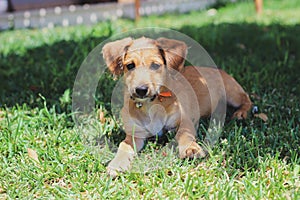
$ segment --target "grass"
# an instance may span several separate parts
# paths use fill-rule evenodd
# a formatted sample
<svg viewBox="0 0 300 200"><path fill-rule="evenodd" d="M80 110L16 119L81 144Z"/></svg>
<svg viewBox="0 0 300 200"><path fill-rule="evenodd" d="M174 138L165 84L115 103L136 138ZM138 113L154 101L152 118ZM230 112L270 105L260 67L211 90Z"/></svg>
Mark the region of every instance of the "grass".
<svg viewBox="0 0 300 200"><path fill-rule="evenodd" d="M218 8L216 16L208 16L206 11L199 11L181 15L150 16L135 23L129 20L119 20L112 22L105 22L92 26L30 30L13 30L0 32L0 83L0 199L31 198L82 199L90 198L101 199L194 199L203 198L214 199L300 199L300 137L299 124L300 120L299 105L300 88L299 84L300 64L300 5L296 0L284 1L264 1L264 13L260 16L255 16L252 1L231 4ZM258 118L251 117L244 122L227 121L219 141L212 150L210 156L202 160L180 160L175 149L150 142L137 159L135 169L159 166L159 168L142 173L128 172L113 180L106 176L105 165L114 155L105 149L96 149L85 145L81 134L72 119L70 95L79 66L91 50L101 42L112 35L136 28L154 25L174 29L191 37L200 43L209 53L220 68L224 69L234 76L251 96L252 101L259 106L260 112L268 114L269 120L265 122ZM105 134L112 144L113 150L124 135L120 132L120 128L109 112L110 93L114 83L107 75L98 85L107 85L97 93L97 108L105 113L105 123L95 122L93 129L89 130L92 135ZM36 152L37 157L27 152L28 148ZM199 134L206 131L200 129Z"/></svg>

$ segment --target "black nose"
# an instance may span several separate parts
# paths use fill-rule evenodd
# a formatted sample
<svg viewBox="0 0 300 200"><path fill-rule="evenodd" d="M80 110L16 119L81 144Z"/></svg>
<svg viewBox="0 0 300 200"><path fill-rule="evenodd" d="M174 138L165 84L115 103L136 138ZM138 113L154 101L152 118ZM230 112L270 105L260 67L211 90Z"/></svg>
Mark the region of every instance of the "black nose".
<svg viewBox="0 0 300 200"><path fill-rule="evenodd" d="M139 97L143 97L147 94L148 90L148 87L145 85L137 87L136 87L135 91L136 93Z"/></svg>

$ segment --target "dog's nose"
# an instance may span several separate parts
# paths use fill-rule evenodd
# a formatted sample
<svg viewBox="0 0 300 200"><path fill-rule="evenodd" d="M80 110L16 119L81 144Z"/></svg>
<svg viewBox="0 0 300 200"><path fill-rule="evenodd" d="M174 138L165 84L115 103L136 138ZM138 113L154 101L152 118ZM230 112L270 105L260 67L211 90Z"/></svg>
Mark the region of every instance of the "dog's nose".
<svg viewBox="0 0 300 200"><path fill-rule="evenodd" d="M137 86L135 90L136 94L140 97L143 97L147 94L148 90L148 86L144 85L138 87Z"/></svg>

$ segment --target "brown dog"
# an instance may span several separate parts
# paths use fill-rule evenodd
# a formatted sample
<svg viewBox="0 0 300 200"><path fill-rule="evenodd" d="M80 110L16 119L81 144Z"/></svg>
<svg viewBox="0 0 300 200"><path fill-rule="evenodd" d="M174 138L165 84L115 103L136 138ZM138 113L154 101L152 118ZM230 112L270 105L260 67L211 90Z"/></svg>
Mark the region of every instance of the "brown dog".
<svg viewBox="0 0 300 200"><path fill-rule="evenodd" d="M239 109L233 115L239 119L246 118L248 110L250 109L252 104L247 94L235 80L225 72L214 68L189 66L184 68L185 59L187 52L187 47L184 42L164 38L160 38L155 40L143 37L138 39L127 38L108 43L103 48L103 56L110 71L115 75L119 75L124 74L124 80L126 88L124 92L124 105L121 112L122 117L126 134L126 138L120 145L117 153L115 157L109 164L107 168L108 172L111 176L116 176L118 172L128 170L131 162L136 152L141 150L144 144L146 138L159 134L166 130L176 130L176 138L179 148L179 154L180 158L204 157L206 153L196 142L196 127L200 117L211 115L216 109L220 102L226 100L226 103Z"/></svg>

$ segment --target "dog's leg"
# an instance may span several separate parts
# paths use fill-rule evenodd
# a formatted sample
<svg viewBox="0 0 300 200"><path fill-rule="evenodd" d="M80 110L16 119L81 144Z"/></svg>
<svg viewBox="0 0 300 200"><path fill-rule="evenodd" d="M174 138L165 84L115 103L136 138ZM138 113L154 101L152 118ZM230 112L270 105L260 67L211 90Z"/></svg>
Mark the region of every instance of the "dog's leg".
<svg viewBox="0 0 300 200"><path fill-rule="evenodd" d="M179 149L179 157L182 158L199 158L204 157L206 156L206 152L203 149L203 148L198 145L195 138L196 133L193 122L190 120L183 120L175 137L178 143Z"/></svg>
<svg viewBox="0 0 300 200"><path fill-rule="evenodd" d="M235 98L230 102L227 102L231 105L238 107L238 110L234 112L233 116L231 117L239 119L243 119L247 118L247 114L250 109L251 109L252 103L247 93L244 92L243 94L241 91L241 93L234 95L239 97Z"/></svg>
<svg viewBox="0 0 300 200"><path fill-rule="evenodd" d="M118 173L119 172L128 170L133 159L136 153L142 149L144 145L144 139L139 138L135 138L130 135L127 135L124 141L121 142L118 149L117 153L113 160L108 164L107 170L108 174L112 177L116 177Z"/></svg>
<svg viewBox="0 0 300 200"><path fill-rule="evenodd" d="M222 71L221 70L221 74L222 74L225 87L227 103L232 106L239 109L233 114L233 118L241 119L245 119L247 116L247 112L251 109L252 103L248 95L243 89L240 85L233 77L229 76L226 72Z"/></svg>

